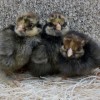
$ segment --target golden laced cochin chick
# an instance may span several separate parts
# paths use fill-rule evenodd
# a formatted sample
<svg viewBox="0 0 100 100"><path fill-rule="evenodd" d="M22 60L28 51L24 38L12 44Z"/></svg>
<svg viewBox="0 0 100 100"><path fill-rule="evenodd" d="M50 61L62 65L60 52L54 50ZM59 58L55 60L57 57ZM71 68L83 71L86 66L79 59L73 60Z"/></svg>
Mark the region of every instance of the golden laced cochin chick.
<svg viewBox="0 0 100 100"><path fill-rule="evenodd" d="M60 51L58 56L58 60L57 67L60 71L61 74L67 77L69 76L84 75L91 74L92 70L100 66L100 48L98 44L91 38L87 35L82 33L80 33L76 31L69 31L63 38L63 43L61 47L60 46Z"/></svg>
<svg viewBox="0 0 100 100"><path fill-rule="evenodd" d="M14 25L10 25L6 28L4 28L4 29L0 31L0 73L1 71L0 76L2 82L3 80L6 84L6 82L11 84L14 82L10 82L7 76L12 76L16 70L18 70L23 67L26 63L28 63L30 57L32 53L32 51L34 48L35 47L41 42L40 36L39 35L41 31L42 31L41 26L39 23L39 19L37 15L34 13L27 13L22 15L17 18L15 26Z"/></svg>

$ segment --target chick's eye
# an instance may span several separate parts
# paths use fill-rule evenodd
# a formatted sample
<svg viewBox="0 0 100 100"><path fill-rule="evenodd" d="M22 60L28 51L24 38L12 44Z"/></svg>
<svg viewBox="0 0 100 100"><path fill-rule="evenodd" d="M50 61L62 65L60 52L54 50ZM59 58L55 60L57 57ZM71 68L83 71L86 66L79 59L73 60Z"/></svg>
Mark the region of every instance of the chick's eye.
<svg viewBox="0 0 100 100"><path fill-rule="evenodd" d="M48 25L50 26L54 26L53 23L49 23Z"/></svg>
<svg viewBox="0 0 100 100"><path fill-rule="evenodd" d="M77 51L80 51L81 49L82 48L77 48Z"/></svg>
<svg viewBox="0 0 100 100"><path fill-rule="evenodd" d="M65 26L66 28L67 23L68 22L62 24L63 29Z"/></svg>
<svg viewBox="0 0 100 100"><path fill-rule="evenodd" d="M27 26L31 28L35 26L33 25L35 24L31 23Z"/></svg>

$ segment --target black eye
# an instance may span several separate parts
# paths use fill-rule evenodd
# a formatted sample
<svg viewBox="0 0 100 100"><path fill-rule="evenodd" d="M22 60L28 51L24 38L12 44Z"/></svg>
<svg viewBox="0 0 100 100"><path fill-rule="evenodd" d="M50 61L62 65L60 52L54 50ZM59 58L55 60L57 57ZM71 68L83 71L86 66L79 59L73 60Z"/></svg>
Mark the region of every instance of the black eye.
<svg viewBox="0 0 100 100"><path fill-rule="evenodd" d="M53 23L48 23L49 26L54 26Z"/></svg>
<svg viewBox="0 0 100 100"><path fill-rule="evenodd" d="M34 28L34 24L33 23L29 23L28 27L32 28L33 26Z"/></svg>
<svg viewBox="0 0 100 100"><path fill-rule="evenodd" d="M67 23L68 22L64 22L64 25L63 23L62 27L66 27Z"/></svg>
<svg viewBox="0 0 100 100"><path fill-rule="evenodd" d="M62 16L58 15L58 18L61 19L61 17Z"/></svg>
<svg viewBox="0 0 100 100"><path fill-rule="evenodd" d="M42 25L38 23L37 22L36 27L41 28L42 28Z"/></svg>
<svg viewBox="0 0 100 100"><path fill-rule="evenodd" d="M77 51L80 51L81 49L82 48L78 48Z"/></svg>

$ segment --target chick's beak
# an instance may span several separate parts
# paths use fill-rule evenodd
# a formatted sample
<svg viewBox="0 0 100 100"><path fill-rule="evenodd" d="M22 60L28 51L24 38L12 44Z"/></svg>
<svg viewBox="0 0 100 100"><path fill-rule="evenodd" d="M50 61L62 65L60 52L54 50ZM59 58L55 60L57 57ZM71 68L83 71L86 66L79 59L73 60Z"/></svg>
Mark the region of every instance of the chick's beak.
<svg viewBox="0 0 100 100"><path fill-rule="evenodd" d="M56 25L56 30L60 31L61 30L61 26L58 22Z"/></svg>
<svg viewBox="0 0 100 100"><path fill-rule="evenodd" d="M24 29L23 25L21 25L17 27L17 29L20 33L21 32L25 31L25 27Z"/></svg>
<svg viewBox="0 0 100 100"><path fill-rule="evenodd" d="M70 57L73 55L73 51L70 47L67 52L67 56Z"/></svg>

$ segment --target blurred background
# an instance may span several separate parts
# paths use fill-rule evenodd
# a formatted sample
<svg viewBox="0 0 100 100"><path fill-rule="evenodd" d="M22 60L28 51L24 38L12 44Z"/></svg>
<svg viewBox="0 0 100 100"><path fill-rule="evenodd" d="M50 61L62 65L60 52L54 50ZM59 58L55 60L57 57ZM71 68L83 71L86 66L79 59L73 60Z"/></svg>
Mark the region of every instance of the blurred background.
<svg viewBox="0 0 100 100"><path fill-rule="evenodd" d="M44 24L45 19L49 16L50 13L55 12L53 11L59 12L66 16L66 17L68 20L68 25L70 28L71 29L76 30L81 32L85 32L83 33L88 34L96 40L99 40L100 36L100 0L0 0L0 29L1 29L9 25L10 24L15 24L16 18L20 15L26 12L30 12L30 11L34 12L35 11L40 17L40 18Z"/></svg>

